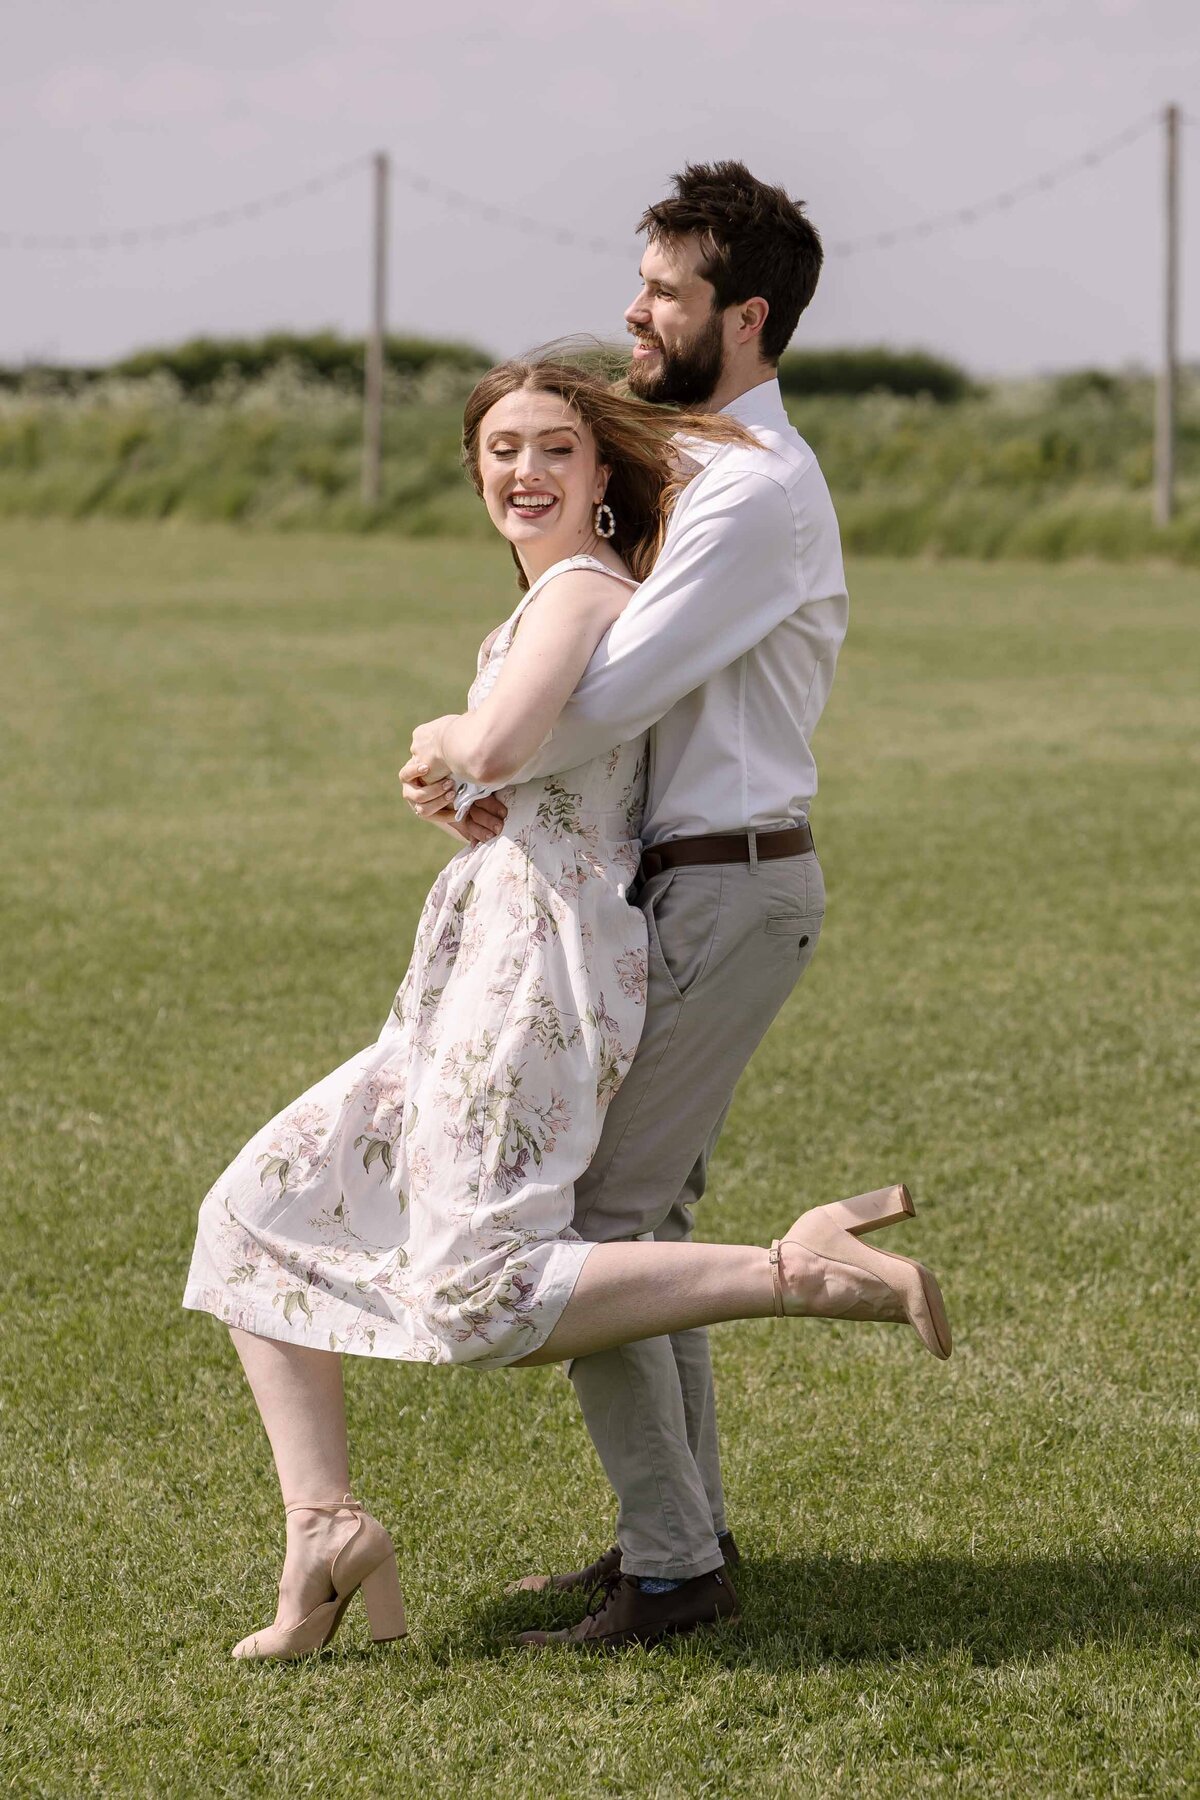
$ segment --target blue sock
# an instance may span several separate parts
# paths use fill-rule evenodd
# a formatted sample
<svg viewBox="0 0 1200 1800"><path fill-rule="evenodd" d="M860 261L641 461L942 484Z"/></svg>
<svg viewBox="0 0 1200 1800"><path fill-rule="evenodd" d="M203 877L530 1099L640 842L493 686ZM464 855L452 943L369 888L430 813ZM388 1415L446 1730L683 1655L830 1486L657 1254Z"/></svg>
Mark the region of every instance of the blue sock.
<svg viewBox="0 0 1200 1800"><path fill-rule="evenodd" d="M653 1595L661 1595L673 1591L683 1584L677 1580L646 1577L639 1577L638 1581L641 1591Z"/></svg>

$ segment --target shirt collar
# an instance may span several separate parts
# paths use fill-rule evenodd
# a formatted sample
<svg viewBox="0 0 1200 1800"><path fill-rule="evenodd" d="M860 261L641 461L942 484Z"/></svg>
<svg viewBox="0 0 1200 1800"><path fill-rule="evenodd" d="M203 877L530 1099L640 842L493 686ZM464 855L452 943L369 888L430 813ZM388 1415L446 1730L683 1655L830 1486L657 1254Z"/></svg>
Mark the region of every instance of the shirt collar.
<svg viewBox="0 0 1200 1800"><path fill-rule="evenodd" d="M776 429L789 423L782 399L778 378L771 376L740 395L721 410L722 415L731 417L748 428L756 426Z"/></svg>
<svg viewBox="0 0 1200 1800"><path fill-rule="evenodd" d="M719 416L730 417L748 428L786 429L789 425L777 376L772 376L742 394L720 410ZM680 435L675 440L693 464L704 468L721 446L713 441Z"/></svg>

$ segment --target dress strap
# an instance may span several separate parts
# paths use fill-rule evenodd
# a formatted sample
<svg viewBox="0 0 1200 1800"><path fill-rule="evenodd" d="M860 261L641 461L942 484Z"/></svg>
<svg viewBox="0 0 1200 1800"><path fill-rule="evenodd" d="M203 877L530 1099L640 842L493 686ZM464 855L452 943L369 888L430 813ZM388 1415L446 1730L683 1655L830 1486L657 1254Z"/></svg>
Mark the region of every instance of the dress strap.
<svg viewBox="0 0 1200 1800"><path fill-rule="evenodd" d="M588 566L628 585L636 587L640 584L636 577L616 571L596 557L586 553L580 553L575 556L564 559L549 568L531 585L518 609L518 614L547 581L556 575L570 568L582 566Z"/></svg>
<svg viewBox="0 0 1200 1800"><path fill-rule="evenodd" d="M638 578L613 569L598 558L586 553L581 553L576 557L568 559L568 564L563 566L587 565L617 580L632 586L640 585Z"/></svg>

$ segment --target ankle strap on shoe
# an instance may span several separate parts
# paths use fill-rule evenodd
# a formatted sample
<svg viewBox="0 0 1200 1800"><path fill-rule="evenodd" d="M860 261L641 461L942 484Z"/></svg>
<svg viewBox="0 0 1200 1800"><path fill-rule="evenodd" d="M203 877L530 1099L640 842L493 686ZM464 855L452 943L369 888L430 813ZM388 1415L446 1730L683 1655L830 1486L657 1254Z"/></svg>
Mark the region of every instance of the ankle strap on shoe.
<svg viewBox="0 0 1200 1800"><path fill-rule="evenodd" d="M781 1240L773 1240L769 1251L768 1258L771 1269L773 1287L774 1313L775 1317L785 1317L784 1298L781 1279Z"/></svg>
<svg viewBox="0 0 1200 1800"><path fill-rule="evenodd" d="M338 1501L306 1502L295 1502L285 1506L285 1516L300 1510L310 1510L320 1512L336 1513L343 1510L362 1511L364 1507L349 1494Z"/></svg>

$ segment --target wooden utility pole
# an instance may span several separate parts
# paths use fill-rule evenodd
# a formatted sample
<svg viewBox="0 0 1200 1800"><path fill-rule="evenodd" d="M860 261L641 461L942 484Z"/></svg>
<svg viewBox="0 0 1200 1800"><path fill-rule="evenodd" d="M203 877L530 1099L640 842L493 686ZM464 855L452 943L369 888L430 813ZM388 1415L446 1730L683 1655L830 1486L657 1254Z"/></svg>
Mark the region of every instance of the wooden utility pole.
<svg viewBox="0 0 1200 1800"><path fill-rule="evenodd" d="M1171 103L1164 110L1165 146L1164 219L1165 236L1163 314L1163 359L1157 394L1155 451L1155 521L1160 527L1170 523L1174 510L1175 452L1178 336L1179 238L1179 107Z"/></svg>
<svg viewBox="0 0 1200 1800"><path fill-rule="evenodd" d="M386 331L387 218L389 173L389 158L385 152L377 152L372 159L373 183L373 242L371 326L365 349L364 438L362 497L367 506L378 505L381 493L381 475L384 375L384 342Z"/></svg>

